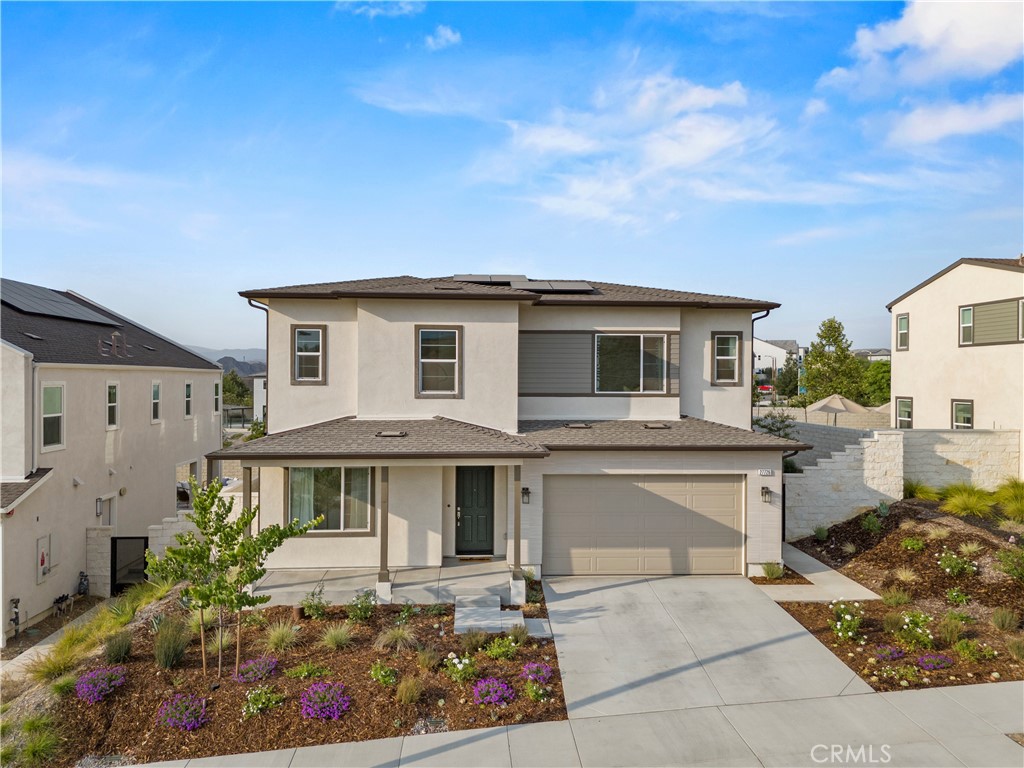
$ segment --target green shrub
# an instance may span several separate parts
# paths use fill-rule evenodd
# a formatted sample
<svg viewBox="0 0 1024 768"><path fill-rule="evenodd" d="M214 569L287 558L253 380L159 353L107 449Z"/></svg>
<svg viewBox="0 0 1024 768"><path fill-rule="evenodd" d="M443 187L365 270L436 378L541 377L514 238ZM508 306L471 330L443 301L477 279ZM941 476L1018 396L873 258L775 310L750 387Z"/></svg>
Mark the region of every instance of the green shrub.
<svg viewBox="0 0 1024 768"><path fill-rule="evenodd" d="M246 701L242 708L243 719L247 719L280 706L286 698L284 694L277 693L272 685L261 685L246 691Z"/></svg>
<svg viewBox="0 0 1024 768"><path fill-rule="evenodd" d="M958 587L952 587L946 591L946 598L949 603L953 605L965 605L971 602L972 597Z"/></svg>
<svg viewBox="0 0 1024 768"><path fill-rule="evenodd" d="M374 650L392 650L396 653L416 648L417 643L417 637L413 629L405 625L397 625L381 631L375 639L373 644Z"/></svg>
<svg viewBox="0 0 1024 768"><path fill-rule="evenodd" d="M482 649L487 640L489 634L479 629L471 629L460 636L460 644L464 652L468 654L472 654Z"/></svg>
<svg viewBox="0 0 1024 768"><path fill-rule="evenodd" d="M817 541L822 542L828 541L829 533L829 528L826 526L818 526L814 528L814 535Z"/></svg>
<svg viewBox="0 0 1024 768"><path fill-rule="evenodd" d="M172 616L162 622L159 630L154 637L154 657L158 666L165 669L170 669L179 665L185 657L186 650L191 639L191 634L186 624L176 617Z"/></svg>
<svg viewBox="0 0 1024 768"><path fill-rule="evenodd" d="M1016 547L1013 548L1000 550L997 554L997 558L1000 564L1000 569L1009 575L1018 580L1024 581L1024 549Z"/></svg>
<svg viewBox="0 0 1024 768"><path fill-rule="evenodd" d="M425 607L424 612L427 615L436 617L446 615L448 611L448 606L443 603L434 603Z"/></svg>
<svg viewBox="0 0 1024 768"><path fill-rule="evenodd" d="M12 723L8 720L0 721L0 739L6 739L10 733L12 729ZM74 688L74 682L72 679L72 691Z"/></svg>
<svg viewBox="0 0 1024 768"><path fill-rule="evenodd" d="M396 700L401 704L415 704L421 697L423 692L424 686L421 680L415 677L407 676L402 679L399 683L396 690Z"/></svg>
<svg viewBox="0 0 1024 768"><path fill-rule="evenodd" d="M408 602L407 604L403 605L398 615L395 620L395 624L406 624L415 616L419 614L421 609L417 606Z"/></svg>
<svg viewBox="0 0 1024 768"><path fill-rule="evenodd" d="M912 599L911 593L905 590L896 587L882 590L881 595L883 604L890 607L901 606L909 603Z"/></svg>
<svg viewBox="0 0 1024 768"><path fill-rule="evenodd" d="M991 620L994 627L1001 632L1007 632L1016 630L1020 623L1022 617L1017 612L1011 609L1003 607L998 607L993 612Z"/></svg>
<svg viewBox="0 0 1024 768"><path fill-rule="evenodd" d="M94 648L98 641L98 634L92 626L86 625L69 625L65 627L60 637L53 646L60 650L71 650L78 649L84 651Z"/></svg>
<svg viewBox="0 0 1024 768"><path fill-rule="evenodd" d="M940 641L946 646L952 646L960 639L963 633L964 623L955 618L947 616L942 619L936 626L936 632Z"/></svg>
<svg viewBox="0 0 1024 768"><path fill-rule="evenodd" d="M861 529L873 535L877 535L881 533L882 529L882 524L875 512L869 512L863 516L860 522Z"/></svg>
<svg viewBox="0 0 1024 768"><path fill-rule="evenodd" d="M921 552L925 547L925 542L919 538L915 537L907 537L902 540L900 546L905 550L911 552Z"/></svg>
<svg viewBox="0 0 1024 768"><path fill-rule="evenodd" d="M0 765L10 765L14 763L18 753L16 745L8 743L0 747Z"/></svg>
<svg viewBox="0 0 1024 768"><path fill-rule="evenodd" d="M860 628L863 618L863 609L858 602L838 601L829 604L833 617L831 627L838 640L845 642L860 640Z"/></svg>
<svg viewBox="0 0 1024 768"><path fill-rule="evenodd" d="M784 567L781 563L775 562L766 562L761 565L762 571L765 578L769 580L773 580L781 578L784 574Z"/></svg>
<svg viewBox="0 0 1024 768"><path fill-rule="evenodd" d="M352 642L352 628L350 624L347 622L331 624L324 628L320 638L320 644L325 647L331 650L340 650L349 646Z"/></svg>
<svg viewBox="0 0 1024 768"><path fill-rule="evenodd" d="M529 632L524 624L515 624L506 634L515 642L517 646L523 646L529 639Z"/></svg>
<svg viewBox="0 0 1024 768"><path fill-rule="evenodd" d="M280 620L269 625L265 631L264 636L264 642L268 650L280 652L290 649L298 642L298 638L297 633L290 621Z"/></svg>
<svg viewBox="0 0 1024 768"><path fill-rule="evenodd" d="M264 628L268 625L268 620L265 614L259 609L244 611L242 618L242 624L247 627Z"/></svg>
<svg viewBox="0 0 1024 768"><path fill-rule="evenodd" d="M107 638L104 649L104 657L107 663L111 665L117 665L125 662L130 658L132 651L132 637L130 632L125 630L116 633Z"/></svg>
<svg viewBox="0 0 1024 768"><path fill-rule="evenodd" d="M372 679L383 686L390 686L395 684L397 680L398 674L397 670L388 666L380 660L376 660L371 666L369 674Z"/></svg>
<svg viewBox="0 0 1024 768"><path fill-rule="evenodd" d="M934 488L922 482L907 478L904 481L903 495L905 499L915 498L923 500L935 501L939 500L940 496L939 492Z"/></svg>
<svg viewBox="0 0 1024 768"><path fill-rule="evenodd" d="M496 637L484 648L484 653L489 657L493 659L502 659L509 660L514 658L518 650L518 644L510 637L504 637Z"/></svg>
<svg viewBox="0 0 1024 768"><path fill-rule="evenodd" d="M894 634L903 628L903 619L902 614L895 612L889 612L884 615L882 623L884 632Z"/></svg>
<svg viewBox="0 0 1024 768"><path fill-rule="evenodd" d="M51 690L57 697L63 697L75 692L76 684L77 679L75 675L67 675L57 679L51 685Z"/></svg>
<svg viewBox="0 0 1024 768"><path fill-rule="evenodd" d="M310 661L304 661L292 667L286 669L284 673L286 677L297 679L304 679L316 677L321 677L327 674L330 670L326 667Z"/></svg>
<svg viewBox="0 0 1024 768"><path fill-rule="evenodd" d="M967 661L976 662L984 660L990 660L996 658L997 653L986 644L980 644L976 641L971 639L962 639L953 644L952 649L963 659Z"/></svg>
<svg viewBox="0 0 1024 768"><path fill-rule="evenodd" d="M63 649L54 647L51 651L34 659L28 663L26 669L30 677L37 682L50 682L72 671L80 662L82 658L82 652L77 649Z"/></svg>
<svg viewBox="0 0 1024 768"><path fill-rule="evenodd" d="M937 561L938 565L947 574L954 577L965 576L974 576L977 572L977 566L971 561L944 547Z"/></svg>
<svg viewBox="0 0 1024 768"><path fill-rule="evenodd" d="M475 662L471 656L456 657L454 653L450 653L448 658L444 662L444 671L450 679L457 683L463 683L470 682L476 679L477 673Z"/></svg>
<svg viewBox="0 0 1024 768"><path fill-rule="evenodd" d="M431 671L437 667L441 661L440 653L433 647L421 648L417 653L417 665L422 669L426 671Z"/></svg>
<svg viewBox="0 0 1024 768"><path fill-rule="evenodd" d="M1024 638L1013 638L1007 642L1007 650L1010 656L1015 660L1019 662L1024 661Z"/></svg>
<svg viewBox="0 0 1024 768"><path fill-rule="evenodd" d="M311 591L304 596L300 603L307 617L316 620L324 620L327 616L327 612L330 602L323 597L324 584L321 582Z"/></svg>
<svg viewBox="0 0 1024 768"><path fill-rule="evenodd" d="M949 537L951 533L950 529L944 526L936 524L930 524L924 528L927 540L934 541L943 540Z"/></svg>
<svg viewBox="0 0 1024 768"><path fill-rule="evenodd" d="M352 600L347 610L347 614L350 619L360 622L368 622L373 615L377 600L376 593L371 590L364 590L355 596Z"/></svg>
<svg viewBox="0 0 1024 768"><path fill-rule="evenodd" d="M40 766L52 764L60 748L61 740L56 730L50 729L32 734L25 742L20 755L20 762L29 766Z"/></svg>
<svg viewBox="0 0 1024 768"><path fill-rule="evenodd" d="M785 458L783 461L783 474L799 474L803 473L803 468L798 465L792 458Z"/></svg>
<svg viewBox="0 0 1024 768"><path fill-rule="evenodd" d="M22 721L21 728L22 733L29 735L52 729L53 725L52 719L47 714L39 714L37 715L31 715L27 717Z"/></svg>
<svg viewBox="0 0 1024 768"><path fill-rule="evenodd" d="M992 516L993 499L990 493L966 483L961 483L949 486L943 490L943 501L940 507L941 511L960 517L974 516L979 517L988 517Z"/></svg>
<svg viewBox="0 0 1024 768"><path fill-rule="evenodd" d="M933 636L928 627L932 617L920 611L908 611L902 615L903 621L902 627L896 633L897 638L911 648L918 648L929 649L933 647Z"/></svg>
<svg viewBox="0 0 1024 768"><path fill-rule="evenodd" d="M993 498L1004 516L1018 522L1024 523L1024 480L1010 477L999 486L993 494Z"/></svg>
<svg viewBox="0 0 1024 768"><path fill-rule="evenodd" d="M968 614L962 611L950 610L944 614L943 619L951 619L956 620L966 625L974 622L974 619Z"/></svg>

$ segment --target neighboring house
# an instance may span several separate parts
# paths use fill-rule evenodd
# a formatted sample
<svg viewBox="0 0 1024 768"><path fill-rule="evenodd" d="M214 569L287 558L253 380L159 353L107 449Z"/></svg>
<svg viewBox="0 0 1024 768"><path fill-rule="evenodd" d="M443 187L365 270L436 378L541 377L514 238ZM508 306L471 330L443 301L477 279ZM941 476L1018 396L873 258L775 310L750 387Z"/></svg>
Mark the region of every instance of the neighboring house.
<svg viewBox="0 0 1024 768"><path fill-rule="evenodd" d="M240 295L266 307L268 328L268 437L210 453L208 461L240 459L250 499L253 467L259 469L260 524L325 517L318 529L285 544L271 556L270 567L377 568L379 592L388 595L391 567L441 565L445 556L505 557L516 576L523 566L549 574L742 574L753 564L781 560L781 467L784 454L807 446L751 431L750 384L752 316L778 307L771 302L602 283L528 280L525 276L462 275L432 279L396 277L245 291Z"/></svg>
<svg viewBox="0 0 1024 768"><path fill-rule="evenodd" d="M253 418L266 421L267 413L267 379L266 375L259 375L252 378L253 412Z"/></svg>
<svg viewBox="0 0 1024 768"><path fill-rule="evenodd" d="M862 349L854 349L850 351L856 358L868 361L868 362L885 361L891 360L891 350L886 348L866 348Z"/></svg>
<svg viewBox="0 0 1024 768"><path fill-rule="evenodd" d="M1011 259L963 258L886 305L892 315L892 426L904 429L1024 429L1024 257Z"/></svg>
<svg viewBox="0 0 1024 768"><path fill-rule="evenodd" d="M776 342L770 342L754 337L752 346L753 356L753 370L762 371L770 375L774 367L776 375L784 367L787 355L796 353ZM797 347L794 341L793 348Z"/></svg>
<svg viewBox="0 0 1024 768"><path fill-rule="evenodd" d="M6 637L12 630L12 600L18 600L22 627L48 615L55 598L76 592L80 571L86 571L86 529L98 526L112 527L114 577L137 578L148 526L174 514L176 465L185 464L199 476L203 455L221 445L220 406L221 371L218 366L155 333L79 295L4 279L0 285L2 350L2 512L0 516L3 580L0 595Z"/></svg>

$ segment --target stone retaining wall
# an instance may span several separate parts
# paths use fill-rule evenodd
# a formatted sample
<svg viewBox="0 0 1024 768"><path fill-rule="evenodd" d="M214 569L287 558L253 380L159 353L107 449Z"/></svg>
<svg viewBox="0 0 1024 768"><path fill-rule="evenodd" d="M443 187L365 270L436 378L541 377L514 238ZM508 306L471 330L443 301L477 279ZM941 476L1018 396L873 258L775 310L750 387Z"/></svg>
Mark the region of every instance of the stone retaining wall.
<svg viewBox="0 0 1024 768"><path fill-rule="evenodd" d="M976 430L909 430L904 432L904 476L937 487L960 482L970 483L991 491L1010 476L1018 477L1020 465L1020 432L1009 430Z"/></svg>
<svg viewBox="0 0 1024 768"><path fill-rule="evenodd" d="M192 510L183 510L177 512L176 516L164 518L161 524L148 526L148 548L155 553L158 557L162 557L168 545L176 544L175 536L180 533L197 530L195 526L184 517Z"/></svg>
<svg viewBox="0 0 1024 768"><path fill-rule="evenodd" d="M860 439L872 436L872 430L865 430L828 426L812 423L795 423L793 431L793 437L801 442L812 445L812 449L808 451L802 451L793 457L793 461L802 468L816 464L819 460L830 458L831 454L845 451L848 446L857 444Z"/></svg>
<svg viewBox="0 0 1024 768"><path fill-rule="evenodd" d="M111 540L114 529L110 526L97 526L86 528L86 572L89 577L90 585L89 594L101 597L109 597L111 593Z"/></svg>

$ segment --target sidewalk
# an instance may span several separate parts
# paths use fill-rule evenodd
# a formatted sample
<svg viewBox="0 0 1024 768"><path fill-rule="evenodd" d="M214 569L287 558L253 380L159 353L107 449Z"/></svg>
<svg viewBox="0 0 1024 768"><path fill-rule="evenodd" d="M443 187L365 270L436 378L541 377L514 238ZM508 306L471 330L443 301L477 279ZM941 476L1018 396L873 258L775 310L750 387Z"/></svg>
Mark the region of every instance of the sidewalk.
<svg viewBox="0 0 1024 768"><path fill-rule="evenodd" d="M857 600L869 600L880 599L879 595L787 543L783 543L782 547L784 563L792 569L813 583L809 585L757 585L770 597L777 602L798 601L827 602L840 599Z"/></svg>
<svg viewBox="0 0 1024 768"><path fill-rule="evenodd" d="M49 652L51 648L60 638L68 627L84 624L91 620L108 603L104 601L99 603L69 622L63 627L54 632L27 649L16 657L5 661L0 660L0 675L15 677L25 676L27 666L35 659Z"/></svg>

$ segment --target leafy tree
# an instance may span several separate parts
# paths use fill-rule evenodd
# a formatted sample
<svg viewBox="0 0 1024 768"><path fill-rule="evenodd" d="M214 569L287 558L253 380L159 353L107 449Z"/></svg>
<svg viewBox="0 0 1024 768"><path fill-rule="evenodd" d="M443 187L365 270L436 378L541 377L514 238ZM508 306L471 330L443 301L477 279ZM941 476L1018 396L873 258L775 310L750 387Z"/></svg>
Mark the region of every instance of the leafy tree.
<svg viewBox="0 0 1024 768"><path fill-rule="evenodd" d="M240 375L234 369L223 376L223 381L224 403L230 405L236 405L251 406L253 402L253 397L251 392Z"/></svg>
<svg viewBox="0 0 1024 768"><path fill-rule="evenodd" d="M776 436L792 440L795 421L785 410L781 409L771 408L764 416L756 418L752 421L754 426L763 431Z"/></svg>
<svg viewBox="0 0 1024 768"><path fill-rule="evenodd" d="M293 520L286 526L272 524L250 535L250 528L259 507L243 508L237 516L233 515L233 500L220 496L221 483L216 479L202 489L193 476L190 480L193 499L193 511L186 516L198 529L175 535L178 547L168 547L162 559L147 550L147 570L151 576L163 576L187 581L181 593L190 599L200 612L210 609L218 610L218 627L223 632L225 610L236 615L236 650L235 671L237 675L240 659L241 637L241 610L268 602L269 595L256 596L247 591L247 587L266 575L265 563L268 556L287 539L301 535L322 522L322 516L302 525ZM222 674L223 648L218 645L218 676ZM204 676L206 672L205 641L201 632Z"/></svg>
<svg viewBox="0 0 1024 768"><path fill-rule="evenodd" d="M819 328L816 340L811 344L805 360L805 383L809 399L814 402L835 393L859 402L863 397L863 370L857 359L850 350L851 344L845 335L843 324L834 317L823 320Z"/></svg>
<svg viewBox="0 0 1024 768"><path fill-rule="evenodd" d="M791 397L797 394L799 374L798 365L796 356L788 353L785 362L781 370L776 377L776 390L778 395L785 397Z"/></svg>
<svg viewBox="0 0 1024 768"><path fill-rule="evenodd" d="M890 386L891 376L891 363L887 360L879 360L871 363L864 374L864 394L868 404L872 406L878 406L889 402L891 394Z"/></svg>

